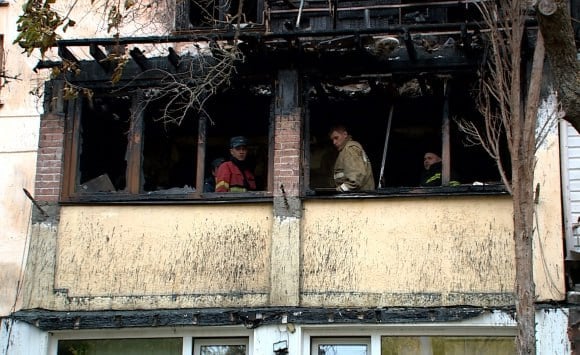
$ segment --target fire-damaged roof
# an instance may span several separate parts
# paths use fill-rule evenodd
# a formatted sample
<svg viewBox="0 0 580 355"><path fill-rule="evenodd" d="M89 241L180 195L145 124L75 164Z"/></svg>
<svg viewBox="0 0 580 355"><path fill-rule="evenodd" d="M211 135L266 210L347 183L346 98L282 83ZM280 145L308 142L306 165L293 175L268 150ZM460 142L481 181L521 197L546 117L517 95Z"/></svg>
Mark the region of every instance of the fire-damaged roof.
<svg viewBox="0 0 580 355"><path fill-rule="evenodd" d="M449 1L414 2L387 0L339 2L335 1L303 1L279 0L266 3L263 22L232 26L182 29L169 36L118 38L95 38L58 41L59 58L77 63L81 74L68 78L74 82L81 82L85 85L109 82L114 65L106 60L111 48L129 49L131 59L125 65L121 82L128 82L138 78L141 84L149 80L158 80L168 73L177 73L190 70L200 52L177 50L189 46L194 48L230 45L236 41L244 59L238 63L237 73L241 76L267 75L281 68L297 68L306 75L313 75L325 79L388 75L416 75L420 73L434 73L441 74L474 71L484 55L484 40L485 28L474 13L473 2ZM57 66L58 61L39 61L38 68ZM82 59L74 50L81 47L91 55ZM207 60L211 60L211 54L206 54Z"/></svg>

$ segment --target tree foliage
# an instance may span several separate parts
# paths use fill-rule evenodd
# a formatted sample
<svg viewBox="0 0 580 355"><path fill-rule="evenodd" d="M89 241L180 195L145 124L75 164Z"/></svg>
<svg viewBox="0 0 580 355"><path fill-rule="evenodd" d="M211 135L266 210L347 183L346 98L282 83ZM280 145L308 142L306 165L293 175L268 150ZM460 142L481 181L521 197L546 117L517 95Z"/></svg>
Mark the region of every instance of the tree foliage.
<svg viewBox="0 0 580 355"><path fill-rule="evenodd" d="M243 57L237 46L237 40L235 39L226 46L213 42L204 48L195 44L194 52L186 62L188 70L176 73L153 69L160 72L163 79L140 96L143 101L140 107L146 107L150 102L157 101L168 102L161 119L166 122L180 124L191 109L203 111L205 102L220 89L228 85L235 72L235 63L242 61ZM90 0L91 9L97 16L95 27L102 27L114 38L119 38L125 25L138 32L154 31L156 35L166 34L172 22L171 13L175 8L175 1L167 0ZM29 56L37 49L43 58L49 50L56 46L60 38L59 34L76 25L76 21L70 18L73 11L80 4L78 0L61 0L57 2L67 10L62 14L56 10L57 0L27 0L23 7L23 11L18 20L18 36L14 42L20 45ZM73 83L69 78L79 74L80 69L76 64L63 59L61 65L52 68L51 78L63 78L65 82L63 96L68 99L74 98L79 94L92 97L93 91ZM122 79L125 67L130 58L125 47L118 44L115 49L108 51L105 61L112 63L113 67L109 81L114 85ZM238 13L229 20L240 23L243 0L239 2Z"/></svg>

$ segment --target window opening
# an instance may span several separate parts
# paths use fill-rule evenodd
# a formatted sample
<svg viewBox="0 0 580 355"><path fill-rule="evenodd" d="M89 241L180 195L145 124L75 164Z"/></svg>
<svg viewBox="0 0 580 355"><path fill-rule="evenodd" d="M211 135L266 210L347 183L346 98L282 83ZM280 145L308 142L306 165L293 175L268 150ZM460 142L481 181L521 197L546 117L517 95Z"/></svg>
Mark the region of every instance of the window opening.
<svg viewBox="0 0 580 355"><path fill-rule="evenodd" d="M212 27L220 27L227 23L235 24L238 20L233 18L237 14L240 3L240 0L190 0L180 5L180 9L184 7L185 9L177 12L177 16L185 16L189 23L188 26L194 29ZM242 16L240 20L241 23L250 23L257 24L261 22L261 18L262 0L248 0L243 2L242 9ZM180 25L181 21L178 17L176 23Z"/></svg>
<svg viewBox="0 0 580 355"><path fill-rule="evenodd" d="M379 78L341 83L321 82L312 86L308 100L309 141L310 191L321 191L333 187L332 171L337 152L328 138L329 128L338 123L346 126L353 139L361 143L371 162L375 181L378 186L391 106L393 107L382 186L388 189L419 186L423 169L423 157L426 152L433 151L442 157L443 139L448 139L450 150L449 164L452 181L467 185L475 183L497 184L501 182L495 163L480 146L469 146L463 133L459 131L455 119L482 120L475 104L472 88L476 78L465 78L449 80L448 114L444 112L443 81L436 78L409 78L405 81L395 79L381 82ZM442 128L444 113L449 116L450 128L446 138Z"/></svg>
<svg viewBox="0 0 580 355"><path fill-rule="evenodd" d="M218 158L230 159L230 138L237 136L245 136L248 141L248 155L246 159L252 170L256 179L256 191L268 190L270 145L271 103L270 89L266 88L257 95L248 90L231 90L214 98L208 106L207 112L210 120L207 124L206 157L206 177L211 173L211 162Z"/></svg>
<svg viewBox="0 0 580 355"><path fill-rule="evenodd" d="M270 85L232 88L211 98L202 113L192 112L187 114L180 124L163 120L163 112L168 109L166 99L152 100L143 109L139 94L111 97L98 92L91 98L79 98L72 128L74 133L68 137L67 165L71 172L67 176L76 187L73 192L88 195L97 193L99 199L116 192L121 196L131 195L154 196L156 200L160 195L190 197L199 197L206 192L203 187L205 178L211 178L211 163L217 158L230 160L230 139L235 136L245 136L248 141L248 162L256 179L256 191L269 191L271 183L270 171L272 151L272 91Z"/></svg>
<svg viewBox="0 0 580 355"><path fill-rule="evenodd" d="M194 27L212 27L217 25L221 19L220 18L220 0L189 0L189 18L190 24Z"/></svg>
<svg viewBox="0 0 580 355"><path fill-rule="evenodd" d="M122 191L127 186L125 177L127 166L126 157L130 119L131 98L127 96L120 97L98 97L91 100L87 98L82 98L82 109L81 113L79 172L80 192L99 192Z"/></svg>
<svg viewBox="0 0 580 355"><path fill-rule="evenodd" d="M144 114L143 133L143 160L142 164L143 184L143 191L148 192L166 190L182 193L193 192L196 182L198 123L196 118L190 115L179 124L169 123L160 120L167 105L165 101L157 101L149 104Z"/></svg>

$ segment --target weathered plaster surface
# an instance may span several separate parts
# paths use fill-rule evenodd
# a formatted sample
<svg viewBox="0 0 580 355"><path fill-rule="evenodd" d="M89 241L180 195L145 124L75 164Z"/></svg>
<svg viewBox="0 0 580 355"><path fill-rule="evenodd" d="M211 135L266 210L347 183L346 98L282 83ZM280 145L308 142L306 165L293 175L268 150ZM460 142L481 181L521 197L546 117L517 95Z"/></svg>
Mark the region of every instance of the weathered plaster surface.
<svg viewBox="0 0 580 355"><path fill-rule="evenodd" d="M0 144L0 195L0 202L0 246L0 285L0 315L7 315L15 304L17 286L21 268L22 260L25 254L26 243L32 203L23 192L23 188L33 192L35 157L35 152L16 152L14 144L10 147L8 143ZM0 142L4 136L8 140L8 132L3 130L5 120L0 116Z"/></svg>
<svg viewBox="0 0 580 355"><path fill-rule="evenodd" d="M147 304L147 308L169 306L205 307L218 306L264 306L269 288L269 277L270 241L272 219L271 206L223 205L219 206L155 206L93 207L83 206L62 208L57 243L55 286L57 293L63 293L73 303L82 308L83 302L92 302L91 307L131 308L141 303Z"/></svg>
<svg viewBox="0 0 580 355"><path fill-rule="evenodd" d="M36 152L38 141L39 113L37 109L38 98L28 93L44 81L31 70L39 59L21 55L22 49L12 43L16 36L15 20L22 7L23 1L10 1L7 6L0 6L0 32L3 36L3 73L8 77L0 89L0 197L0 262L0 317L8 314L13 308L18 309L21 301L17 299L17 287L26 246L26 240L30 219L31 203L24 194L23 187L33 193L36 158Z"/></svg>
<svg viewBox="0 0 580 355"><path fill-rule="evenodd" d="M301 278L302 306L435 306L466 304L483 306L513 304L513 288L514 280L511 199L506 196L472 196L468 197L439 197L378 200L313 201L305 202L302 242L302 265ZM545 249L561 248L561 235L545 231L545 235L555 246L545 245ZM556 259L552 262L562 268L562 259ZM550 276L559 281L562 275L554 273ZM543 296L545 290L539 284L538 293Z"/></svg>
<svg viewBox="0 0 580 355"><path fill-rule="evenodd" d="M558 137L555 131L547 137L545 142L537 152L537 167L535 172L536 194L534 233L534 255L535 259L534 268L536 291L539 300L563 300L565 296L565 281L563 260L564 256L564 231L562 211L559 151Z"/></svg>

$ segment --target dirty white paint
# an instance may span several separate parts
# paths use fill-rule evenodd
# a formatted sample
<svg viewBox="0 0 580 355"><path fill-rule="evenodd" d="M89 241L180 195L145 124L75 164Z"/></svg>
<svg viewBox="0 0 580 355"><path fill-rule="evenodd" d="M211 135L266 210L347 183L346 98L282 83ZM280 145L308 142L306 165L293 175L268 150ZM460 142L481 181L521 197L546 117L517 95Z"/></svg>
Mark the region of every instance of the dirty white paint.
<svg viewBox="0 0 580 355"><path fill-rule="evenodd" d="M299 306L299 279L300 257L299 253L300 247L300 219L292 217L275 217L272 236L272 257L270 261L271 265L271 288L269 305L273 306Z"/></svg>
<svg viewBox="0 0 580 355"><path fill-rule="evenodd" d="M536 340L537 354L571 354L571 345L567 335L569 310L565 308L561 308L559 309L546 309L536 312Z"/></svg>
<svg viewBox="0 0 580 355"><path fill-rule="evenodd" d="M38 329L29 324L17 321L13 321L8 319L0 319L0 355L47 355L49 348L49 334Z"/></svg>
<svg viewBox="0 0 580 355"><path fill-rule="evenodd" d="M4 69L7 76L19 79L8 79L8 83L0 89L0 168L0 225L0 286L0 317L8 314L11 310L20 308L20 301L17 297L17 287L26 250L27 235L30 222L31 202L23 193L23 187L33 194L39 124L38 99L28 93L36 85L40 85L45 81L31 70L39 58L29 58L21 54L22 49L12 44L16 36L16 28L14 21L21 10L22 1L9 1L9 5L0 7L0 32L4 37Z"/></svg>
<svg viewBox="0 0 580 355"><path fill-rule="evenodd" d="M536 190L534 234L534 280L536 287L536 292L539 296L539 300L561 300L565 299L564 251L564 236L560 176L558 135L554 131L546 137L545 142L536 153L537 163L534 182Z"/></svg>
<svg viewBox="0 0 580 355"><path fill-rule="evenodd" d="M561 171L562 177L563 199L564 218L566 237L567 257L573 259L577 259L580 252L580 228L573 228L579 226L580 216L580 135L569 123L562 121L559 126L560 130L560 142L562 151L561 156Z"/></svg>

